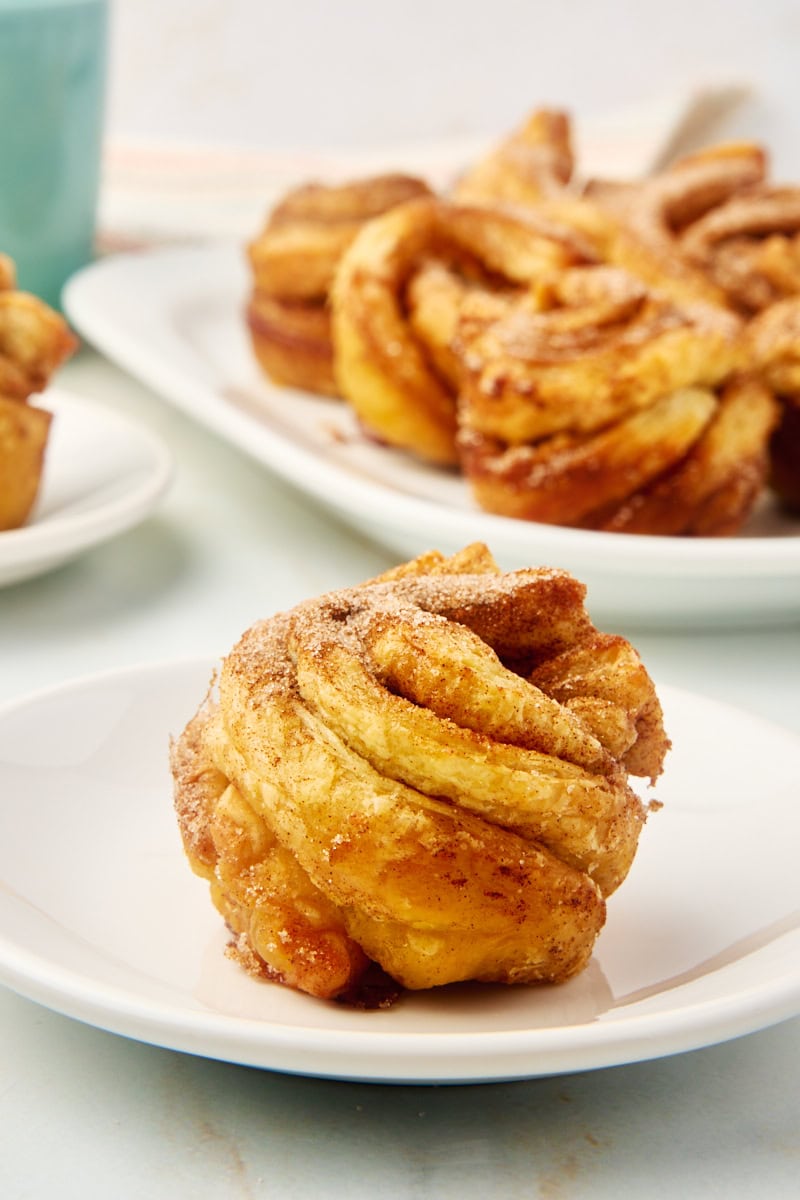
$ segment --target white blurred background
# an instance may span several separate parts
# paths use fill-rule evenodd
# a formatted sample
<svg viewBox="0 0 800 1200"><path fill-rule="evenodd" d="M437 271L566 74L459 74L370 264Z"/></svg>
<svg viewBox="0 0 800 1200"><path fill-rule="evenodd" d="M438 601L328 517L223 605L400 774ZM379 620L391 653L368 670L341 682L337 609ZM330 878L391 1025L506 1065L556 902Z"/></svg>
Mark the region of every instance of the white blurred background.
<svg viewBox="0 0 800 1200"><path fill-rule="evenodd" d="M108 128L109 137L269 148L367 147L497 133L509 129L540 102L569 108L576 116L637 106L657 97L718 83L748 84L752 96L727 117L718 131L724 136L757 136L770 141L776 176L800 175L800 4L795 0L550 0L549 4L519 0L405 0L400 4L371 0L114 0Z"/></svg>

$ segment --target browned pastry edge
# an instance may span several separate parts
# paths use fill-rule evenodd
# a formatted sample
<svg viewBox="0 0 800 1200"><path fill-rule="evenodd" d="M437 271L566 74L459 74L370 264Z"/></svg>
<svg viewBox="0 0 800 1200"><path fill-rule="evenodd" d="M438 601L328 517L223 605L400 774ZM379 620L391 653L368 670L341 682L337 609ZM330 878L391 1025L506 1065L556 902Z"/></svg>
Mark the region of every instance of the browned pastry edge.
<svg viewBox="0 0 800 1200"><path fill-rule="evenodd" d="M329 311L326 304L291 303L255 291L248 303L246 321L254 353L262 369L276 384L334 397L339 395L334 373Z"/></svg>
<svg viewBox="0 0 800 1200"><path fill-rule="evenodd" d="M558 433L576 436L604 433L614 421L635 416L679 389L719 386L740 364L741 323L734 315L705 305L678 306L621 269L604 266L565 268L545 286L500 311L478 294L463 303L455 342L464 367L459 410L462 435L481 434L515 447Z"/></svg>
<svg viewBox="0 0 800 1200"><path fill-rule="evenodd" d="M774 303L750 321L746 332L749 355L758 371L777 396L780 408L779 419L770 439L770 484L781 505L790 513L800 513L800 295Z"/></svg>

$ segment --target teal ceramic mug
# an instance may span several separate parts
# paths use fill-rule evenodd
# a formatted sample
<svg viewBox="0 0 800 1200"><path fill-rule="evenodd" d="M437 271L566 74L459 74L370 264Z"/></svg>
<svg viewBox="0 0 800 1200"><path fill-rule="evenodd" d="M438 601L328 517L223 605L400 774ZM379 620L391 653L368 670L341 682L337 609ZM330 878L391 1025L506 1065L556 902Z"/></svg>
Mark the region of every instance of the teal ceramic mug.
<svg viewBox="0 0 800 1200"><path fill-rule="evenodd" d="M0 0L0 250L15 259L19 287L59 307L62 286L72 273L90 261L93 251L99 181L105 88L108 14L108 0Z"/></svg>

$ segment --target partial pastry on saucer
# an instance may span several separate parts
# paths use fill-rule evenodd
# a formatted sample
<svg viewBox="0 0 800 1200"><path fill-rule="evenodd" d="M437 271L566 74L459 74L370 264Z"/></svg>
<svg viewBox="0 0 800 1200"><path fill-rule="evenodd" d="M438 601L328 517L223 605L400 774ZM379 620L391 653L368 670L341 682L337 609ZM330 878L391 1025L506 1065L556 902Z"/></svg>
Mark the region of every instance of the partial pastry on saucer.
<svg viewBox="0 0 800 1200"><path fill-rule="evenodd" d="M53 373L72 352L77 342L62 317L35 296L17 290L14 264L10 258L0 254L0 531L18 528L28 519L39 492L51 422L51 414L31 401L31 397L45 389Z"/></svg>
<svg viewBox="0 0 800 1200"><path fill-rule="evenodd" d="M171 748L175 809L188 864L210 884L211 899L232 932L230 953L252 973L318 997L368 1003L370 982L379 972L384 995L469 980L524 984L567 981L586 966L606 917L606 899L623 883L633 861L647 812L627 777L657 778L669 745L655 688L637 653L623 637L598 632L584 608L585 587L564 571L546 568L501 572L486 547L476 543L450 558L433 551L361 585L324 595L253 625L224 660L216 683Z"/></svg>

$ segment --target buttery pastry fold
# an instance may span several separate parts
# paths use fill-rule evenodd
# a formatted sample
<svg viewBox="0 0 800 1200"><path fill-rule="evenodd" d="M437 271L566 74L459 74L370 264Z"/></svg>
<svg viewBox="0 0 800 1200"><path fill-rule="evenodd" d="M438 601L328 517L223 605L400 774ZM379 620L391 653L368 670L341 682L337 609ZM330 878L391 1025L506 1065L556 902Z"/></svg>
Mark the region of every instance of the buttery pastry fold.
<svg viewBox="0 0 800 1200"><path fill-rule="evenodd" d="M318 996L352 995L371 962L404 987L417 989L468 979L514 983L563 980L585 967L605 918L605 897L618 887L630 868L646 812L627 782L627 772L656 777L669 746L652 682L627 641L596 632L584 609L584 587L563 572L544 569L501 574L485 547L473 545L450 560L432 553L359 587L329 594L251 628L223 664L216 700L206 702L173 748L176 808L189 862L211 885L213 901L238 937L238 953L251 968Z"/></svg>

